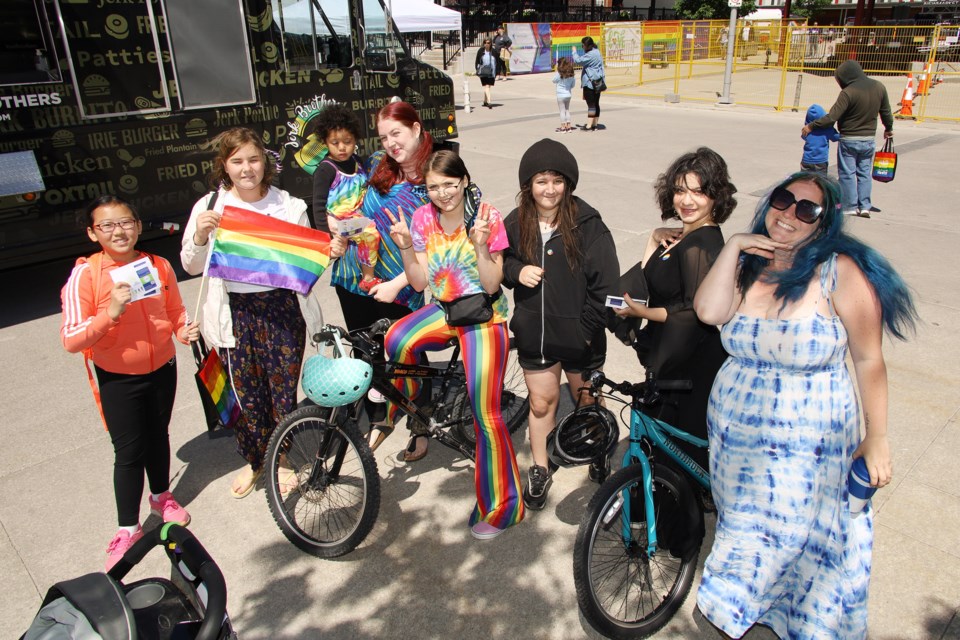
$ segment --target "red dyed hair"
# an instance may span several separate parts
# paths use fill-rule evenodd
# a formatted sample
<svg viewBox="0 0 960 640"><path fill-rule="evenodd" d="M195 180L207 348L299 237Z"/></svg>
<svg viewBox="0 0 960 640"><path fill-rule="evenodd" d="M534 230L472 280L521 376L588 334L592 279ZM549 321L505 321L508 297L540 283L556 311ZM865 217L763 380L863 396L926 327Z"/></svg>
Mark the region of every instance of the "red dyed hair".
<svg viewBox="0 0 960 640"><path fill-rule="evenodd" d="M414 158L420 175L415 184L423 184L422 168L433 151L433 138L423 125L415 109L408 103L400 101L387 104L377 113L377 124L385 119L394 120L411 129L416 124L420 125L421 132L419 139L420 143ZM378 165L369 179L369 185L377 189L381 193L386 193L393 186L404 181L402 169L399 164L389 154L385 154L384 158Z"/></svg>

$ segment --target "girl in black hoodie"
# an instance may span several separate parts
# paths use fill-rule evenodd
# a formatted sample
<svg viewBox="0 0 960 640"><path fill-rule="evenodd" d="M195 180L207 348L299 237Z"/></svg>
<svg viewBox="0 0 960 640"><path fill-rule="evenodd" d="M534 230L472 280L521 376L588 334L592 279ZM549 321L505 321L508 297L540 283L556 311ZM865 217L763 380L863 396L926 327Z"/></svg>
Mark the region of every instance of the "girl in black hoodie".
<svg viewBox="0 0 960 640"><path fill-rule="evenodd" d="M546 447L546 437L555 426L560 387L560 372L565 372L571 389L578 390L583 386L582 371L601 368L606 356L605 317L605 297L614 292L620 274L613 238L597 211L573 194L579 175L576 159L563 144L544 138L530 147L522 157L519 170L520 190L517 207L504 219L510 246L504 253L504 285L514 289L514 315L510 323L530 400L529 429L533 461L523 496L527 508L538 510L543 508L551 482ZM580 402L585 404L593 401L585 393Z"/></svg>

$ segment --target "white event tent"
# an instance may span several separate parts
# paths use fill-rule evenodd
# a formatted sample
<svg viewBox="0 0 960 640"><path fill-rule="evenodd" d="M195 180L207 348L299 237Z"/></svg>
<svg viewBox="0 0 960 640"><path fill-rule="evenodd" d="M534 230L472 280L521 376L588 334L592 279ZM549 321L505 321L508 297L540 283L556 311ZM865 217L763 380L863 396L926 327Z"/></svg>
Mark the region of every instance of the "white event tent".
<svg viewBox="0 0 960 640"><path fill-rule="evenodd" d="M383 0L400 32L404 33L430 31L458 31L460 39L460 71L466 85L467 79L464 73L463 62L465 55L463 39L461 16L459 12L435 4L429 0ZM307 34L312 33L309 1L294 0L282 2L284 27L287 32ZM335 2L320 0L320 6L330 23L338 34L349 34L349 24L346 2L339 1ZM381 12L364 11L375 15L365 17L365 27L368 33L382 33L386 30ZM318 15L316 19L316 29L325 31L323 24ZM365 0L364 5L376 4L376 0Z"/></svg>

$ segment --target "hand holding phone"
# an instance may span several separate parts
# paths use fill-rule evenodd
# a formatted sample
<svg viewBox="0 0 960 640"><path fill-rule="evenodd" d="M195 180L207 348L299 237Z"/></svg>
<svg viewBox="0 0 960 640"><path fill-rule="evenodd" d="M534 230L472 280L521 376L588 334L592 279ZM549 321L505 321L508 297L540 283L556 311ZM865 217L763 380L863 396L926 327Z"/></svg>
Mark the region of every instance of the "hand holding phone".
<svg viewBox="0 0 960 640"><path fill-rule="evenodd" d="M627 307L627 303L625 301L623 297L617 296L607 295L606 298L605 306L610 307L616 309L622 309Z"/></svg>

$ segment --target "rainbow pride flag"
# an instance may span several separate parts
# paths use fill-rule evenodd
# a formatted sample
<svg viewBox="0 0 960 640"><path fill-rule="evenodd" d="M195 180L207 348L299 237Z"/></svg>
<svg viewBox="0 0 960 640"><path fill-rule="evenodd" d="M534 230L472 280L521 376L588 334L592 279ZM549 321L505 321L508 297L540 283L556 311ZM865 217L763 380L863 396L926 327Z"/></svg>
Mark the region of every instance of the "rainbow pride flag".
<svg viewBox="0 0 960 640"><path fill-rule="evenodd" d="M209 393L209 398L214 405L221 424L227 428L232 428L240 417L241 409L229 383L228 376L216 351L211 350L196 375L199 381ZM212 423L211 418L207 419Z"/></svg>
<svg viewBox="0 0 960 640"><path fill-rule="evenodd" d="M225 206L214 240L207 275L227 280L288 289L307 295L329 263L329 234L290 223L237 207Z"/></svg>

